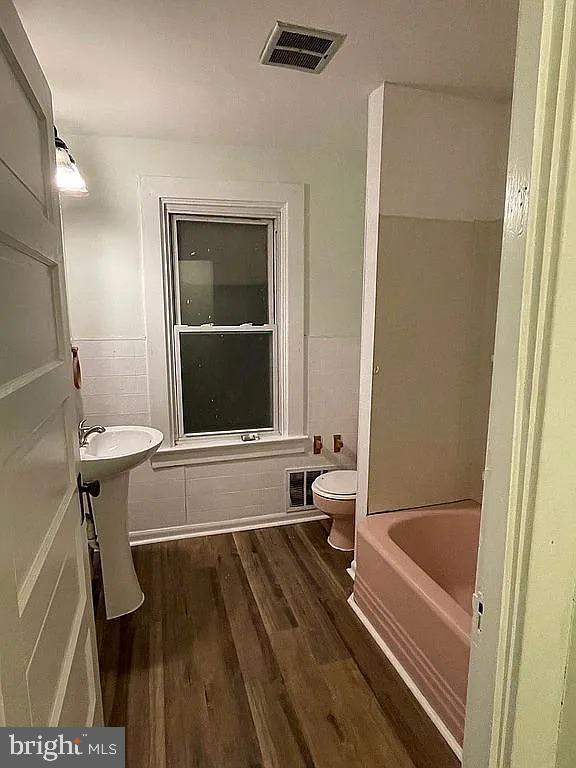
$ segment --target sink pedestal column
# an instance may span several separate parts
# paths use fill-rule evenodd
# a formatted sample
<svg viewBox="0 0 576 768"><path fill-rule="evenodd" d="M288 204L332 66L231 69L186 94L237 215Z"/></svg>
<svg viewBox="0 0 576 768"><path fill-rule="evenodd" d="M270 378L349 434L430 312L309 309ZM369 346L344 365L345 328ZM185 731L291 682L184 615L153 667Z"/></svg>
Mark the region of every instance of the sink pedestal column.
<svg viewBox="0 0 576 768"><path fill-rule="evenodd" d="M127 515L129 471L101 481L101 494L93 501L94 520L99 545L106 613L109 620L134 611L142 605L144 598L134 567L128 536Z"/></svg>

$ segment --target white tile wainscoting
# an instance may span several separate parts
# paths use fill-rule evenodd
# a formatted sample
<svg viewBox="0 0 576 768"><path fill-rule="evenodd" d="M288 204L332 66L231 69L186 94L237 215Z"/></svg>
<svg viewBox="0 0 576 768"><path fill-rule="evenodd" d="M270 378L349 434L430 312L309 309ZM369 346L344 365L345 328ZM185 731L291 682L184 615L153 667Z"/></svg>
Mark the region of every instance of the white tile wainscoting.
<svg viewBox="0 0 576 768"><path fill-rule="evenodd" d="M82 373L82 387L81 391L84 415L90 423L101 423L105 425L119 425L128 423L140 425L149 425L149 413L147 385L146 343L144 338L130 339L74 340L73 345L78 346Z"/></svg>
<svg viewBox="0 0 576 768"><path fill-rule="evenodd" d="M358 338L340 337L307 337L308 427L310 450L307 454L154 469L148 463L132 471L129 496L129 516L131 535L134 542L297 521L315 516L316 512L286 513L286 469L304 466L338 465L355 467L357 434L358 380L360 343ZM146 342L144 338L131 339L77 339L83 375L82 394L83 413L90 423L117 424L150 424L147 389ZM321 456L312 455L311 444L313 434L323 435L324 449ZM344 448L340 454L332 453L332 435L342 433Z"/></svg>

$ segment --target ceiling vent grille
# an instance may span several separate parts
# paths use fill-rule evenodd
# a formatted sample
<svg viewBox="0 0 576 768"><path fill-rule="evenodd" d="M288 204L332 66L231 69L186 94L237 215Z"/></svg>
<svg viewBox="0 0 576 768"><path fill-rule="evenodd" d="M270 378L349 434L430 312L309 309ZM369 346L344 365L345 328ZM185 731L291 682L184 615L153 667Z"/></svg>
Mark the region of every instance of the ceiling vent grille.
<svg viewBox="0 0 576 768"><path fill-rule="evenodd" d="M318 73L324 69L345 40L346 35L323 30L311 29L278 21L271 33L260 58L261 63L304 71Z"/></svg>

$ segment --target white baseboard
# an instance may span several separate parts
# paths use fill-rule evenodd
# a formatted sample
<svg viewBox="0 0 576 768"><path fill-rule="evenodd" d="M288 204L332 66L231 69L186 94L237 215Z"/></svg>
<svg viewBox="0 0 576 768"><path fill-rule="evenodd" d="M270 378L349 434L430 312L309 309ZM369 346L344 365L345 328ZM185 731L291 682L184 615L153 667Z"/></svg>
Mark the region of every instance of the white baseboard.
<svg viewBox="0 0 576 768"><path fill-rule="evenodd" d="M462 749L445 724L405 669L379 634L373 625L356 603L352 593L348 600L349 605L370 634L410 691L414 696L446 742L460 761L462 761Z"/></svg>
<svg viewBox="0 0 576 768"><path fill-rule="evenodd" d="M345 569L352 580L353 581L354 581L356 577L356 562L355 558L354 558L351 563L349 568Z"/></svg>
<svg viewBox="0 0 576 768"><path fill-rule="evenodd" d="M131 532L129 536L131 546L135 546L166 541L226 533L230 533L272 527L289 525L327 519L327 516L315 510L306 513L300 514L289 514L284 513L258 516L259 517L241 518L213 523L191 524Z"/></svg>

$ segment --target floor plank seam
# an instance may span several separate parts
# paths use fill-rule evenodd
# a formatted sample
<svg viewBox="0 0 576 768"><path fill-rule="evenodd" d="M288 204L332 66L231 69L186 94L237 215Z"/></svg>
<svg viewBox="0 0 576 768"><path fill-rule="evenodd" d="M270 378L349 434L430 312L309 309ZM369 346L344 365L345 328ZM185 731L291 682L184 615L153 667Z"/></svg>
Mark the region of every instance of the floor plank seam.
<svg viewBox="0 0 576 768"><path fill-rule="evenodd" d="M345 571L352 557L328 549L325 527L317 521L283 528L258 530L153 544L138 548L134 561L147 599L138 613L110 622L105 621L101 596L96 596L98 642L106 723L126 727L127 768L457 768L432 725L427 723L408 689L394 676L373 641L346 602L352 586Z"/></svg>

